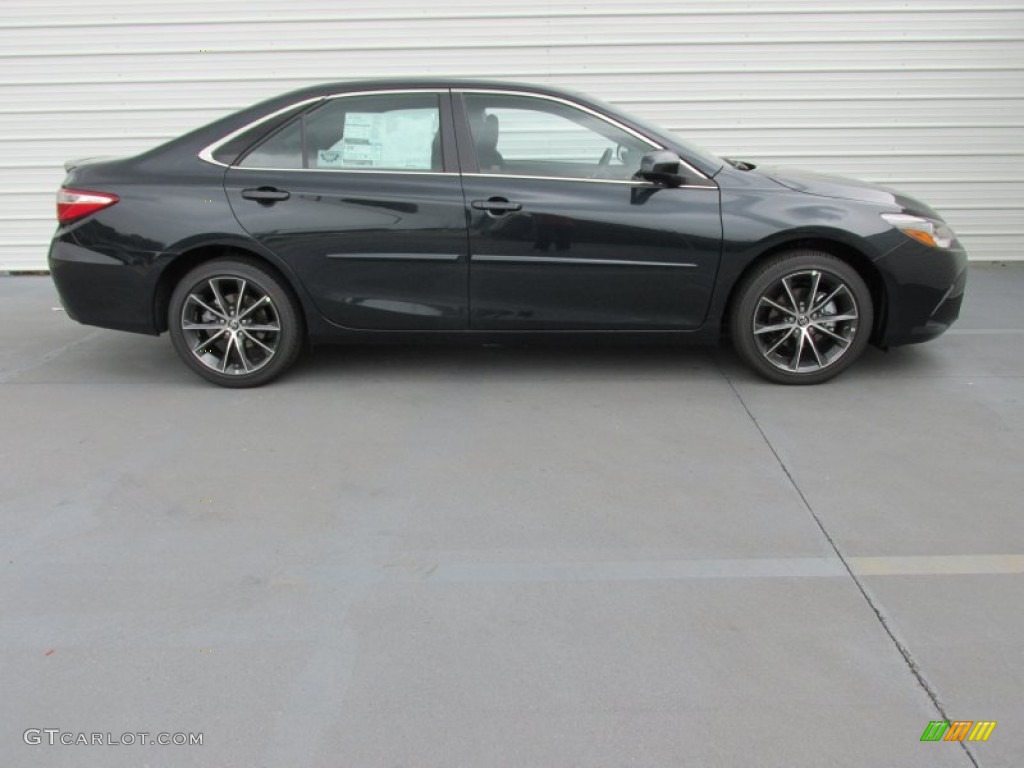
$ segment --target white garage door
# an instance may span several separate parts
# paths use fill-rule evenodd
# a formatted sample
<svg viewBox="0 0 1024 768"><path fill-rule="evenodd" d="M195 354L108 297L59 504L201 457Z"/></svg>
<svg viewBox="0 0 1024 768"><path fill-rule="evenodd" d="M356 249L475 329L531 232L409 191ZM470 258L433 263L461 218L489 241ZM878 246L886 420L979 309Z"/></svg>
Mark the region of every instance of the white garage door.
<svg viewBox="0 0 1024 768"><path fill-rule="evenodd" d="M317 82L360 77L443 74L542 82L583 90L657 121L721 154L761 163L800 166L889 183L931 202L949 218L976 259L1018 259L1024 228L1024 1L1006 0L762 0L756 3L733 0L523 0L513 3L401 0L358 3L351 0L179 0L169 4L134 0L0 0L0 199L0 269L40 269L53 225L53 194L63 178L62 160L89 155L134 153L261 98Z"/></svg>

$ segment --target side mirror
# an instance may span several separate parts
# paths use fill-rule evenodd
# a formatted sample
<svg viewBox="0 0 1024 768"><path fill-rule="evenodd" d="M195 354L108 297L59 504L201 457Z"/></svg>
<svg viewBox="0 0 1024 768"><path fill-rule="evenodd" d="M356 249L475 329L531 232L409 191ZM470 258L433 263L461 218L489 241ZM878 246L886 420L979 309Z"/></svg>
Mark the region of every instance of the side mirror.
<svg viewBox="0 0 1024 768"><path fill-rule="evenodd" d="M680 172L682 162L680 158L675 152L668 150L660 150L647 153L641 159L640 170L636 174L638 178L672 187L680 186L685 182L685 178Z"/></svg>

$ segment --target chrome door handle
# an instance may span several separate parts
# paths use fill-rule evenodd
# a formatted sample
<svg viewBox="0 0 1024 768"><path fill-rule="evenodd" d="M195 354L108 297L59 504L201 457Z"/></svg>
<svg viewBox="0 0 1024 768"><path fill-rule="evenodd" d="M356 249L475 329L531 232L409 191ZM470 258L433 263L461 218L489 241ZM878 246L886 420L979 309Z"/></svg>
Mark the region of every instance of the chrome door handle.
<svg viewBox="0 0 1024 768"><path fill-rule="evenodd" d="M475 200L471 202L471 207L478 210L483 210L492 215L503 215L507 213L518 211L523 207L521 203L512 202L500 197L493 197L486 200Z"/></svg>
<svg viewBox="0 0 1024 768"><path fill-rule="evenodd" d="M243 198L256 201L265 204L288 200L290 197L290 193L286 191L271 187L261 187L257 188L243 189L241 193Z"/></svg>

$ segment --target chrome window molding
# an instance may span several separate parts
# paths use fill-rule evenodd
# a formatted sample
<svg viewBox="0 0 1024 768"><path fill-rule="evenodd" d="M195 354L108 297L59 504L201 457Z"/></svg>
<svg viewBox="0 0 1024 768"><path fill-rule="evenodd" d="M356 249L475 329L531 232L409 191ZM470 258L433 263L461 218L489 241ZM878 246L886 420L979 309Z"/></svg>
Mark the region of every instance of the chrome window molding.
<svg viewBox="0 0 1024 768"><path fill-rule="evenodd" d="M626 184L636 186L661 187L650 182L627 180L597 179L582 177L562 177L535 175L523 175L426 171L377 169L332 169L249 167L225 164L213 158L213 153L229 141L257 126L293 109L318 102L350 97L434 93L481 94L504 95L534 98L560 103L593 116L631 135L647 144L653 149L662 150L663 146L649 137L598 111L568 99L533 91L478 88L405 88L401 89L383 89L361 90L323 95L295 102L250 122L200 150L198 157L205 162L221 167L247 171L287 171L337 173L388 173L410 175L452 176L469 175L481 177L590 182L599 183ZM682 165L704 180L710 182L711 178L681 157ZM716 190L718 185L684 185L679 188Z"/></svg>
<svg viewBox="0 0 1024 768"><path fill-rule="evenodd" d="M318 96L296 102L250 122L204 148L197 154L200 159L217 166L235 168L241 170L322 170L320 169L280 169L268 167L264 168L243 168L222 163L213 158L213 153L223 145L245 132L290 110L317 102L357 96L367 96L401 94L428 93L444 94L451 91L446 88L426 88L414 89L380 89L355 91ZM394 171L405 173L441 173L439 172L424 172ZM355 170L353 169L338 169L342 170Z"/></svg>
<svg viewBox="0 0 1024 768"><path fill-rule="evenodd" d="M340 173L363 174L396 174L418 176L445 176L456 177L460 175L456 172L431 171L421 170L384 169L326 168L288 168L266 167L245 167L237 166L228 166L234 171L248 171L263 172L267 171L284 172L319 173L325 173L336 174Z"/></svg>
<svg viewBox="0 0 1024 768"><path fill-rule="evenodd" d="M521 175L477 172L464 172L462 176L471 176L477 178L501 178L535 180L613 184L626 185L643 188L668 189L692 189L715 190L719 188L715 185L690 185L684 184L677 187L668 187L644 180L618 179L605 179L582 177L573 177L530 175Z"/></svg>
<svg viewBox="0 0 1024 768"><path fill-rule="evenodd" d="M516 96L541 99L556 102L576 109L591 115L623 131L646 143L654 149L659 150L666 149L662 145L645 135L627 126L611 117L591 108L569 99L531 91L519 90L508 90L477 88L453 88L451 92L461 94L483 94ZM682 164L703 179L710 180L709 176L693 166L681 157Z"/></svg>
<svg viewBox="0 0 1024 768"><path fill-rule="evenodd" d="M303 168L251 167L229 166L234 171L259 172L271 171L282 172L315 173L336 174L340 173L361 174L394 174L414 176L430 176L453 177L463 176L483 179L488 178L502 178L545 181L574 182L624 185L639 188L689 190L718 190L716 185L691 185L685 184L678 187L667 187L643 180L596 179L583 177L563 177L532 175L521 175L469 172L464 173L410 170L322 168L324 169Z"/></svg>
<svg viewBox="0 0 1024 768"><path fill-rule="evenodd" d="M211 164L226 168L230 166L215 159L212 154L222 146L245 132L282 114L301 106L308 105L323 100L325 97L315 97L290 104L284 107L247 124L200 150L198 154L199 159Z"/></svg>

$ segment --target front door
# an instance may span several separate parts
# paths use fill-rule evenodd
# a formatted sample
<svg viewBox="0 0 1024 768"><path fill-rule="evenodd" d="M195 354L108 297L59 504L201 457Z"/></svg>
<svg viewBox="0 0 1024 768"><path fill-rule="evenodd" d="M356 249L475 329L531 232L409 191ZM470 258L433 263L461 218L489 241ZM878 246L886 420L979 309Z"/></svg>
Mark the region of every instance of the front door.
<svg viewBox="0 0 1024 768"><path fill-rule="evenodd" d="M463 154L463 181L469 226L470 268L470 324L473 329L545 330L692 329L701 326L706 315L719 260L722 234L717 185L698 173L680 188L667 188L632 179L643 154L657 145L591 112L554 98L493 92L465 92L457 101L461 143L471 143L471 152Z"/></svg>
<svg viewBox="0 0 1024 768"><path fill-rule="evenodd" d="M244 156L225 176L226 190L236 217L246 230L293 267L319 309L329 320L348 328L406 330L464 329L467 325L467 252L464 199L456 170L448 92L418 91L347 95L333 98L281 128Z"/></svg>

